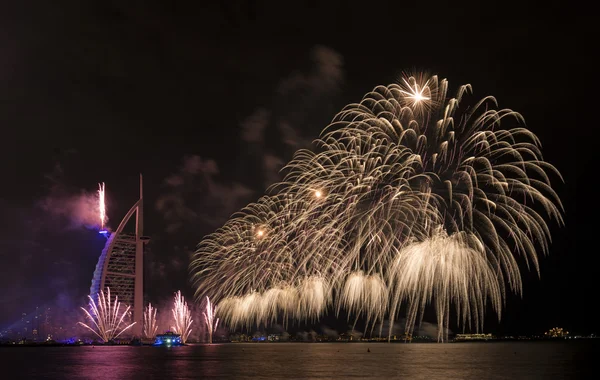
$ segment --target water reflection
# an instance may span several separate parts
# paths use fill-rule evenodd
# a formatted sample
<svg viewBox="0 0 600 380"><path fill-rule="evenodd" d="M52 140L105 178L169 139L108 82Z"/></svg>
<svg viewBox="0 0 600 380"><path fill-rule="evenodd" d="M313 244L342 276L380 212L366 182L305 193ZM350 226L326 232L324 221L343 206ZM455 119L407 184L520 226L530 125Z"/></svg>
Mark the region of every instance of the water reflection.
<svg viewBox="0 0 600 380"><path fill-rule="evenodd" d="M134 347L130 346L78 347L0 348L0 357L18 372L17 378L80 379L177 379L222 378L248 379L265 378L377 378L381 379L402 378L446 379L450 378L471 379L538 379L583 376L582 372L593 367L585 354L600 346L599 342L565 343L531 343L392 344L378 343L318 344L300 343L264 343L196 345L180 347Z"/></svg>

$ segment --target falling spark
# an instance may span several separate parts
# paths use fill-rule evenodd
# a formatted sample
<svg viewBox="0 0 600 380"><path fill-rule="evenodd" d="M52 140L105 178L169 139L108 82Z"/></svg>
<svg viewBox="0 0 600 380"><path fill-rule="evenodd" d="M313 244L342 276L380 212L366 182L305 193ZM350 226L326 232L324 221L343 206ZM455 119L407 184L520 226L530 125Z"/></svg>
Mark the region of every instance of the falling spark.
<svg viewBox="0 0 600 380"><path fill-rule="evenodd" d="M206 309L203 313L204 319L208 330L209 344L212 344L213 340L213 334L217 329L219 321L219 317L215 319L216 314L216 310L210 300L208 296L206 298Z"/></svg>
<svg viewBox="0 0 600 380"><path fill-rule="evenodd" d="M110 289L107 287L107 297L102 290L98 295L98 304L88 295L90 312L83 307L80 308L85 312L87 319L92 322L89 325L79 321L78 324L90 330L104 342L108 342L118 337L124 332L133 326L135 322L128 325L123 321L128 314L130 308L128 305L122 313L120 311L121 304L118 300L118 296L115 296L115 300L111 301Z"/></svg>
<svg viewBox="0 0 600 380"><path fill-rule="evenodd" d="M106 184L103 183L99 184L98 196L99 206L98 205L99 211L99 216L101 227L101 231L104 231L104 227L106 220L106 215L105 194L105 185Z"/></svg>
<svg viewBox="0 0 600 380"><path fill-rule="evenodd" d="M145 338L149 339L153 339L156 335L158 327L156 320L157 309L152 307L150 302L146 308L145 308L143 316L144 324L143 332Z"/></svg>
<svg viewBox="0 0 600 380"><path fill-rule="evenodd" d="M499 109L495 98L472 99L471 85L460 86L454 96L448 94L448 82L435 76L408 77L402 83L376 87L358 103L346 105L316 141L314 150L299 150L285 168L285 180L270 187L268 194L243 208L222 226L199 243L190 266L197 296L211 293L223 322L229 326L246 328L269 323L316 320L332 305L338 314L343 309L355 319L361 316L373 327L406 311L406 331L410 336L429 307L435 310L439 330L438 341L447 341L450 310L458 312L457 324L481 331L488 303L499 317L508 291L523 294L519 261L539 272L539 253L547 254L551 240L548 219L563 225L563 205L551 185L551 176L563 180L556 168L542 159L541 145L536 135L524 127L522 115L509 109Z"/></svg>
<svg viewBox="0 0 600 380"><path fill-rule="evenodd" d="M174 301L174 305L172 309L173 316L174 320L174 326L171 327L171 330L175 333L180 335L182 344L186 342L192 330L191 327L193 321L191 318L191 313L187 304L184 298L181 294L181 290L175 293Z"/></svg>

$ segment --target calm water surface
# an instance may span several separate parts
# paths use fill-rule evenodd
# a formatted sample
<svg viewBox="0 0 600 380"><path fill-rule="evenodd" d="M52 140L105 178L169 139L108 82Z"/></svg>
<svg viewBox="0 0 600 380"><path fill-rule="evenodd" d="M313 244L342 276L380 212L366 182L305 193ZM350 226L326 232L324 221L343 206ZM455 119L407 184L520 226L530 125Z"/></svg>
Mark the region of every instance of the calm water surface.
<svg viewBox="0 0 600 380"><path fill-rule="evenodd" d="M451 343L447 344L326 343L232 344L198 345L174 348L121 346L45 347L28 347L0 348L0 359L3 373L10 376L0 378L55 379L189 379L222 378L244 379L271 378L300 379L357 378L478 379L546 379L596 378L593 368L592 350L600 347L600 342L592 341L562 342Z"/></svg>

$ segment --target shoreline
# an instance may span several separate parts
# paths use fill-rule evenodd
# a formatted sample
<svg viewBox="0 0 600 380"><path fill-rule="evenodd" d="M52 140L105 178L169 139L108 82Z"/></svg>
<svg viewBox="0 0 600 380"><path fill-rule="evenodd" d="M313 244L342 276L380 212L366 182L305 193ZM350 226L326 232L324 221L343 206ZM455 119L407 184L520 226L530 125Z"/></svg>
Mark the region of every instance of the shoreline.
<svg viewBox="0 0 600 380"><path fill-rule="evenodd" d="M233 345L240 344L261 344L259 345L272 344L412 344L410 343L419 344L488 344L513 342L528 343L534 342L538 343L542 342L549 343L576 341L591 341L599 339L597 338L580 338L576 339L497 339L485 340L453 341L441 343L433 341L421 341L411 342L397 341L393 342L373 341L341 342L336 341L314 342L293 341L281 342L215 342L211 344L202 342L192 342L181 346L218 345L229 344ZM112 344L68 343L27 343L23 344L15 343L0 343L0 348L7 347L20 348L29 347L96 347L115 347L119 346L138 347L159 347L152 344L138 344L130 343Z"/></svg>

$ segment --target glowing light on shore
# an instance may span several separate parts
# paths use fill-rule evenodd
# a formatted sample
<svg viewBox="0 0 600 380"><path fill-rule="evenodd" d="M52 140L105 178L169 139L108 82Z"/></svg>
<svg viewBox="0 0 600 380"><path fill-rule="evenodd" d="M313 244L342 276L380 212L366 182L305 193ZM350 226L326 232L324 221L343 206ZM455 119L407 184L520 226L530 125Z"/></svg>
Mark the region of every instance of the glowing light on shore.
<svg viewBox="0 0 600 380"><path fill-rule="evenodd" d="M219 321L219 318L215 318L216 316L216 310L214 306L210 301L209 297L207 295L206 300L206 308L203 314L205 322L208 332L208 341L211 345L213 341L213 334L217 329Z"/></svg>
<svg viewBox="0 0 600 380"><path fill-rule="evenodd" d="M551 239L548 219L562 225L563 206L550 181L563 179L556 168L542 159L541 145L536 135L524 127L522 115L510 109L499 109L494 96L473 100L471 85L461 85L452 97L447 80L417 75L387 86L377 86L358 103L348 104L321 133L312 150L300 149L286 166L284 180L269 187L268 194L243 208L222 226L199 243L190 266L197 296L209 294L218 305L220 319L229 327L249 328L262 324L316 320L332 306L338 314L344 309L352 318L365 317L367 326L406 317L406 334L411 335L428 308L434 309L439 329L438 341L447 341L451 309L456 311L459 326L481 331L488 304L499 317L508 292L522 294L520 261L539 273L539 256L548 252Z"/></svg>
<svg viewBox="0 0 600 380"><path fill-rule="evenodd" d="M173 317L173 325L170 329L175 333L181 335L181 342L185 344L192 330L191 326L193 322L189 308L187 303L184 298L181 294L181 290L175 293L174 300L174 305L172 309Z"/></svg>
<svg viewBox="0 0 600 380"><path fill-rule="evenodd" d="M105 296L102 290L98 295L98 304L96 304L92 297L88 295L90 312L85 307L81 307L90 323L88 324L79 321L78 324L90 330L104 342L108 342L117 338L123 333L133 326L136 322L129 324L125 323L124 321L128 315L130 307L128 305L121 313L121 304L118 300L118 296L112 301L109 287L107 290L107 295Z"/></svg>

